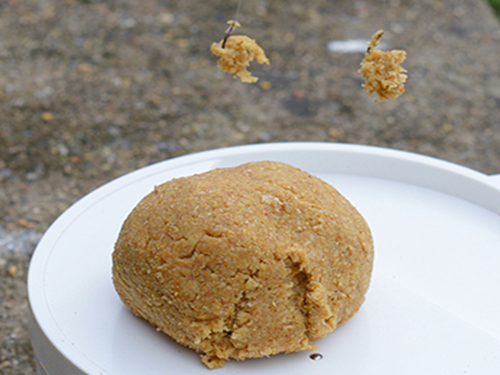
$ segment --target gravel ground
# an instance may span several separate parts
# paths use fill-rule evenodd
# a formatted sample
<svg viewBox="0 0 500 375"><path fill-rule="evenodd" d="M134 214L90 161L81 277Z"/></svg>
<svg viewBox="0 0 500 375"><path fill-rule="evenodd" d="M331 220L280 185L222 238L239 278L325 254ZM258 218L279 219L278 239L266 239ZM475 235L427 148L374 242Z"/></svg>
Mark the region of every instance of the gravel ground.
<svg viewBox="0 0 500 375"><path fill-rule="evenodd" d="M5 231L0 228L0 374L33 374L34 362L31 346L27 332L27 313L28 305L26 293L26 275L30 256L41 236L39 233L28 230L21 230Z"/></svg>
<svg viewBox="0 0 500 375"><path fill-rule="evenodd" d="M115 177L151 163L184 154L231 145L268 142L312 141L366 144L411 151L442 158L489 174L500 173L500 26L484 0L288 1L242 1L239 32L255 38L271 58L270 66L252 65L251 71L261 79L254 85L244 84L220 72L208 47L223 37L227 20L235 17L237 1L215 0L207 2L158 0L2 0L0 4L0 374L34 374L33 358L26 329L27 307L25 281L30 255L41 234L62 211L83 195ZM360 87L362 80L357 72L363 52L345 53L331 50L331 41L366 40L379 28L386 29L386 47L407 49L408 57L404 65L410 76L405 94L395 102L375 103Z"/></svg>

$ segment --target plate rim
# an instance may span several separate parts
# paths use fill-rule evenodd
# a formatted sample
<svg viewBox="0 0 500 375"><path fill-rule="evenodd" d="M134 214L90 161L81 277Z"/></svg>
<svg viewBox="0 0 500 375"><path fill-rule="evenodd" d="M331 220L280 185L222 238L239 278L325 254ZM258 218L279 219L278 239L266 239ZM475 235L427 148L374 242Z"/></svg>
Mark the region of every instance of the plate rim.
<svg viewBox="0 0 500 375"><path fill-rule="evenodd" d="M35 285L36 269L44 254L41 250L45 247L49 247L53 240L64 232L64 227L71 225L65 220L73 215L73 220L81 214L80 210L96 202L131 182L152 175L209 159L223 158L235 153L241 157L268 152L281 153L288 153L292 151L317 154L322 153L348 153L350 157L365 158L369 156L376 157L382 160L398 160L401 164L409 163L430 169L437 173L444 172L460 176L471 182L471 186L479 184L488 186L494 194L500 195L500 187L486 174L448 161L425 155L399 150L367 145L315 142L286 142L282 143L269 143L235 146L203 151L157 162L125 174L106 183L82 197L61 214L49 227L36 247L29 265L27 285L29 309L33 322L30 334L33 341L37 334L51 342L54 347L67 361L76 366L70 359L66 358L64 345L59 345L51 339L51 334L40 319L42 304L37 296L37 285ZM354 165L352 169L344 170L348 174L356 175L359 169ZM411 174L407 174L403 181L412 184ZM383 177L392 180L401 181L400 178ZM439 192L442 181L435 186ZM487 208L482 204L474 203ZM47 310L49 306L44 306Z"/></svg>

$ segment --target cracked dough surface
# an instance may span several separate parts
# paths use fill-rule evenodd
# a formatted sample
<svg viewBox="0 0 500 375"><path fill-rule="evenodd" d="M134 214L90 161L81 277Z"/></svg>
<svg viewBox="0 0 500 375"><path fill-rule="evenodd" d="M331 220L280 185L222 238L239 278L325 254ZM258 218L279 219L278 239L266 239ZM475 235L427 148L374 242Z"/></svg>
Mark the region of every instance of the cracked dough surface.
<svg viewBox="0 0 500 375"><path fill-rule="evenodd" d="M208 368L221 367L227 359L242 359L267 356L280 353L315 349L314 340L321 339L355 314L363 302L370 280L373 258L373 243L367 223L352 205L335 189L318 178L287 164L275 162L254 162L231 168L218 169L191 177L174 179L157 187L136 206L124 223L113 253L113 282L122 300L129 309L180 343L199 352Z"/></svg>

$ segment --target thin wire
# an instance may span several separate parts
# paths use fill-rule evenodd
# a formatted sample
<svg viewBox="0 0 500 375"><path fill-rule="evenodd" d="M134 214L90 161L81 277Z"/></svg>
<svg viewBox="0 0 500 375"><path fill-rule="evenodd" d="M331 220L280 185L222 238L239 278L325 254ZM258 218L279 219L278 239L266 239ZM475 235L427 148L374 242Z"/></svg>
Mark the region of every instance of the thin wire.
<svg viewBox="0 0 500 375"><path fill-rule="evenodd" d="M227 30L226 31L226 35L223 39L221 48L225 48L227 41L227 40L234 30L235 27L234 24L230 24ZM241 6L242 0L239 0L236 14L234 20L234 22L238 22L237 19L238 18Z"/></svg>
<svg viewBox="0 0 500 375"><path fill-rule="evenodd" d="M386 0L383 0L383 23L386 27L387 25L387 15Z"/></svg>
<svg viewBox="0 0 500 375"><path fill-rule="evenodd" d="M235 17L235 19L233 20L237 21L240 11L242 0L239 0L237 10Z"/></svg>

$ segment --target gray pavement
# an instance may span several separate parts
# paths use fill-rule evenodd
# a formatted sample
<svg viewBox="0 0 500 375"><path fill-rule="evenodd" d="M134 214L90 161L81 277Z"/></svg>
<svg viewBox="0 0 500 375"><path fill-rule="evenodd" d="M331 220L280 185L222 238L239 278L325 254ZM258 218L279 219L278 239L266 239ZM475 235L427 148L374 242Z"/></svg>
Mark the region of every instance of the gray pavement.
<svg viewBox="0 0 500 375"><path fill-rule="evenodd" d="M76 200L111 179L148 164L184 154L233 145L268 142L309 141L367 144L415 152L444 159L490 174L500 174L500 26L485 0L288 1L242 1L239 32L257 39L272 61L269 66L252 65L250 70L261 79L256 85L243 84L220 72L208 47L223 37L227 20L235 17L237 0L185 1L130 0L110 1L76 0L3 0L0 4L0 374L34 374L34 363L27 330L26 276L29 258L40 236L57 216ZM330 42L366 40L378 29L385 29L387 47L407 49L408 57L404 65L409 75L405 94L393 102L375 103L360 87L362 80L357 72L364 53L337 51Z"/></svg>

